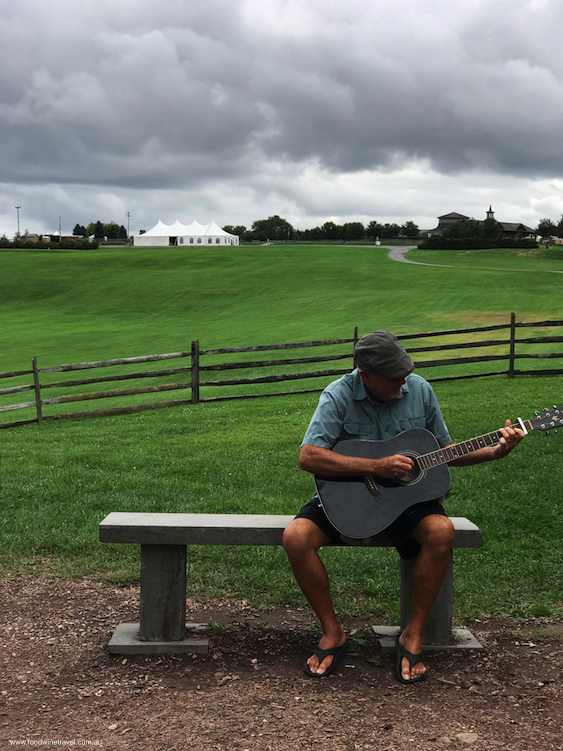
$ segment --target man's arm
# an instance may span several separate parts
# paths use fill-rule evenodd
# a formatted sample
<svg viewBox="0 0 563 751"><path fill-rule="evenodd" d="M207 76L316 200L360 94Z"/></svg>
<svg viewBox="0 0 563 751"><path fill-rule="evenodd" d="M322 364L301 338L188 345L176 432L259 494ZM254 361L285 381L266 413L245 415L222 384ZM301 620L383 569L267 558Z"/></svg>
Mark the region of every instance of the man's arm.
<svg viewBox="0 0 563 751"><path fill-rule="evenodd" d="M411 459L399 454L376 459L346 456L328 449L308 444L302 444L299 456L299 468L313 474L324 476L336 476L375 475L386 478L396 478L404 476L412 469L413 463Z"/></svg>
<svg viewBox="0 0 563 751"><path fill-rule="evenodd" d="M511 427L511 421L507 419L505 427L500 430L502 436L499 442L496 446L486 447L461 457L448 463L450 466L469 466L481 463L500 459L508 455L525 436L524 432L517 428L515 429Z"/></svg>
<svg viewBox="0 0 563 751"><path fill-rule="evenodd" d="M334 476L375 475L386 478L400 478L409 472L413 466L412 460L404 455L398 454L376 459L346 456L328 449L308 444L302 444L299 456L299 467L303 470L320 476ZM505 428L500 430L502 436L496 446L483 448L448 463L453 466L468 466L500 459L508 455L524 437L523 430L511 428L511 421L507 419Z"/></svg>

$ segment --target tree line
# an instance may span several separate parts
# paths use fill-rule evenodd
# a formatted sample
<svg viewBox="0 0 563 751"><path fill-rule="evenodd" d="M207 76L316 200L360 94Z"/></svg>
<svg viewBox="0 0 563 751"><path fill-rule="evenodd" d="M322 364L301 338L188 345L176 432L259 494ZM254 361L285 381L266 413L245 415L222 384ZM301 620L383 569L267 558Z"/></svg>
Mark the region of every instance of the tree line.
<svg viewBox="0 0 563 751"><path fill-rule="evenodd" d="M86 227L77 223L74 228L72 234L75 236L80 236L89 238L93 236L96 240L101 240L105 238L110 239L119 239L128 240L127 230L123 225L119 226L116 222L103 223L99 220L95 222L90 222Z"/></svg>
<svg viewBox="0 0 563 751"><path fill-rule="evenodd" d="M376 221L371 221L367 226L360 222L350 222L340 225L330 221L325 222L322 226L304 230L299 230L295 228L286 220L277 215L268 218L255 221L249 229L241 225L224 225L223 230L236 235L244 242L261 241L286 241L311 240L348 242L353 241L370 240L374 241L379 238L392 239L401 237L413 239L419 236L419 228L414 222L408 221L401 225L393 223L382 224Z"/></svg>
<svg viewBox="0 0 563 751"><path fill-rule="evenodd" d="M360 222L349 222L341 225L328 221L318 227L304 230L296 229L285 219L276 214L266 219L255 220L250 229L242 225L225 225L223 229L232 234L238 235L242 242L293 241L332 241L347 242L383 239L394 239L403 238L411 240L417 239L420 233L419 228L413 221L408 221L401 225L394 223L380 223L374 219L365 225ZM497 247L501 247L502 230L494 219L483 222L471 219L456 223L442 234L459 243L468 242L488 244L479 247L493 247L490 242L498 242ZM74 226L72 234L77 237L88 238L92 237L97 241L105 239L129 241L128 233L125 227L114 222L104 223L99 220L85 226L78 223ZM563 213L557 224L549 218L541 218L535 233L543 238L556 237L563 238ZM18 235L11 241L4 236L0 240L0 248L23 244L28 239L23 235ZM429 239L434 243L438 242L435 237ZM423 246L430 247L430 243ZM493 222L491 226L486 223Z"/></svg>
<svg viewBox="0 0 563 751"><path fill-rule="evenodd" d="M394 239L403 238L413 240L418 239L420 232L418 225L412 221L407 221L401 225L394 223L383 223L373 220L365 225L361 222L350 222L339 225L329 220L320 226L303 230L296 229L285 219L276 214L268 218L254 221L250 229L243 225L224 225L223 230L238 236L242 242L293 241L328 241L347 242L383 239ZM470 219L455 223L451 234L445 235L448 230L442 235L461 242L486 243L482 247L493 247L490 243L498 242L497 247L503 247L502 231L495 219L482 221ZM72 235L88 237L128 240L128 236L125 227L114 222L105 223L91 221L86 227L76 223ZM535 232L542 237L558 236L563 238L563 214L557 225L548 218L541 219Z"/></svg>

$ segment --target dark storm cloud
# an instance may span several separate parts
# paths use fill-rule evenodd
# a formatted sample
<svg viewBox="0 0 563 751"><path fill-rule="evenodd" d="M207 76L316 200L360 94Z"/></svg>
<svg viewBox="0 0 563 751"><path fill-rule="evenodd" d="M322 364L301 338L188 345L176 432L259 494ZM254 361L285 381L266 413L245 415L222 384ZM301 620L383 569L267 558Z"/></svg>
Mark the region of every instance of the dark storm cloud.
<svg viewBox="0 0 563 751"><path fill-rule="evenodd" d="M431 20L405 19L405 27L376 22L369 33L360 28L344 31L338 45L331 39L317 41L315 48L296 44L284 61L271 57L260 81L260 97L271 106L271 134L263 137L264 148L272 155L284 153L297 160L315 156L338 172L385 165L399 156L429 159L435 168L446 173L474 168L529 175L558 175L563 167L559 131L563 114L562 57L553 34L539 46L537 33L524 34L526 28L553 26L562 30L560 7L545 3L542 12L529 10L529 3L503 4L504 14L490 14L496 3L487 3L478 8L460 29L447 17L442 24L438 14Z"/></svg>
<svg viewBox="0 0 563 751"><path fill-rule="evenodd" d="M312 0L296 3L277 0L193 0L189 3L122 0L69 3L64 0L2 0L0 36L0 180L9 183L77 183L142 188L194 186L204 178L246 179L268 168L269 161L316 162L335 173L393 166L410 159L428 160L435 170L445 173L474 169L535 177L557 175L563 171L560 130L563 113L563 56L559 47L563 13L557 0L487 0L447 4L441 0L363 3L356 0Z"/></svg>

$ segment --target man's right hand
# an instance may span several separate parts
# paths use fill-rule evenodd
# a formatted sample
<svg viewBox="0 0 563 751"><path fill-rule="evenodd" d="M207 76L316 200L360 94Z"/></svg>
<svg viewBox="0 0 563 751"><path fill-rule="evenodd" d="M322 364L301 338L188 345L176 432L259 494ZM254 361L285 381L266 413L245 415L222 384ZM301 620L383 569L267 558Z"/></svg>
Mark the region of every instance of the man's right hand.
<svg viewBox="0 0 563 751"><path fill-rule="evenodd" d="M406 475L413 467L413 461L408 457L400 454L396 454L391 456L373 460L377 466L373 474L384 478L391 479L400 478Z"/></svg>
<svg viewBox="0 0 563 751"><path fill-rule="evenodd" d="M393 455L377 459L346 456L325 448L304 444L301 448L299 459L299 467L304 470L316 475L325 476L335 476L374 475L389 479L403 478L413 467L413 463L410 458L400 454Z"/></svg>

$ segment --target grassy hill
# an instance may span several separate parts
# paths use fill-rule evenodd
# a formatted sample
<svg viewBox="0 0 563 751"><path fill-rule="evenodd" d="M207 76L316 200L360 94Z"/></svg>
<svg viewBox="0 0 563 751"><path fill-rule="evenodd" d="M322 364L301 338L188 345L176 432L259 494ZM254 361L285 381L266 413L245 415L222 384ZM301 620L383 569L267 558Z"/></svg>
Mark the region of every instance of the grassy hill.
<svg viewBox="0 0 563 751"><path fill-rule="evenodd" d="M380 327L403 333L505 321L513 309L522 320L560 319L561 259L475 251L471 257L443 251L413 251L414 260L443 266L417 266L389 261L384 248L267 247L205 251L195 255L183 249L107 249L83 252L1 252L0 257L0 371L25 368L34 355L42 365L182 350L196 337L206 347L239 346L351 336L355 324L363 333ZM138 553L127 546L101 546L97 540L97 523L112 510L208 511L294 513L312 492L312 478L296 469L298 447L317 398L313 395L170 409L155 413L33 426L0 432L0 564L5 573L94 576L115 581L130 581L138 578ZM454 481L447 508L450 515L466 515L482 527L487 544L480 551L456 551L456 608L460 618L487 613L522 615L561 614L563 606L561 583L563 521L557 511L557 488L561 481L559 439L532 435L506 461L452 472ZM506 418L531 417L534 410L561 403L563 378L492 378L435 386L451 433L459 441L498 428ZM301 600L280 549L190 549L189 578L192 595L246 597L261 605ZM393 620L397 606L397 558L392 551L329 550L324 554L330 569L342 573L334 582L337 603L344 612L374 612Z"/></svg>
<svg viewBox="0 0 563 751"><path fill-rule="evenodd" d="M388 259L386 249L373 247L268 246L247 248L243 247L194 252L177 248L125 248L90 251L26 252L0 252L0 308L2 319L0 334L0 371L22 368L35 355L43 366L55 364L189 349L189 341L198 338L205 347L241 346L350 336L356 324L362 333L381 327L401 333L459 327L506 320L513 309L521 319L560 317L560 276L549 269L563 270L563 259L519 257L518 252L498 251L501 257L490 256L491 251L473 251L471 256L445 251L413 251L414 260L448 264L448 268L397 263Z"/></svg>

